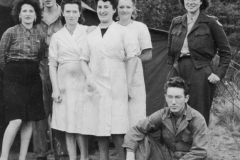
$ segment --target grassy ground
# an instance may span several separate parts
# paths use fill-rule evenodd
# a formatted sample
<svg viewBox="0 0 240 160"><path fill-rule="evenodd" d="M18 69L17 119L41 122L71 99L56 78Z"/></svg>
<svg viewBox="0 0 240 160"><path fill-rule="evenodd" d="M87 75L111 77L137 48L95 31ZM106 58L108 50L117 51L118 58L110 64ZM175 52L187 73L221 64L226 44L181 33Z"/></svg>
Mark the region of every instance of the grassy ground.
<svg viewBox="0 0 240 160"><path fill-rule="evenodd" d="M226 123L222 121L222 117L220 117L221 119L214 113L212 113L211 118L211 123L209 127L209 153L208 160L240 160L240 123L228 120L228 122ZM110 160L118 160L116 153L117 152L114 149L110 150ZM91 155L90 156L90 160L99 160L99 153L100 152L96 151ZM18 159L18 155L16 152L12 152L9 160L16 160ZM32 154L34 153L29 153L27 159L28 160L32 160L36 159L36 155ZM53 154L52 154L48 156L48 160L54 160L54 158Z"/></svg>
<svg viewBox="0 0 240 160"><path fill-rule="evenodd" d="M211 122L209 128L209 141L208 160L240 160L240 107L240 100L235 100L234 105L228 101L221 99L215 98L211 113ZM18 160L18 150L15 149L15 151L11 152L9 160ZM99 160L99 152L94 150L90 156L90 160ZM110 160L118 160L116 152L113 147L110 151ZM36 155L32 153L28 153L27 160L36 160ZM48 156L48 160L54 160L54 156L55 155L51 154Z"/></svg>

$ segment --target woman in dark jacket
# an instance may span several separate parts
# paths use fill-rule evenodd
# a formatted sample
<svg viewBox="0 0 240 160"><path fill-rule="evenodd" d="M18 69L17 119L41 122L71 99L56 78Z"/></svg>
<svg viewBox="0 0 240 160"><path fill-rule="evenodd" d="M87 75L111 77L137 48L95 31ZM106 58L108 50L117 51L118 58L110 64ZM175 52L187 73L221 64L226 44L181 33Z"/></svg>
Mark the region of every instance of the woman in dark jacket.
<svg viewBox="0 0 240 160"><path fill-rule="evenodd" d="M179 0L181 5L184 7L187 12L185 15L174 18L170 28L168 40L168 63L170 70L168 77L178 76L183 77L190 87L190 98L188 102L191 107L202 113L206 120L207 124L209 124L209 115L214 94L216 87L216 83L220 81L225 75L231 59L231 49L227 38L222 26L216 17L207 15L203 12L210 6L210 0ZM217 52L220 58L219 64L216 70L212 69L211 62Z"/></svg>
<svg viewBox="0 0 240 160"><path fill-rule="evenodd" d="M19 128L21 127L21 144L19 160L25 160L32 133L32 122L46 118L43 103L42 82L39 73L39 62L42 56L44 50L45 38L44 33L38 30L36 25L41 21L41 12L38 0L19 0L13 10L13 17L18 24L8 29L3 35L0 44L0 68L4 73L4 80L3 91L5 107L5 113L6 121L9 122L3 137L2 150L0 160L8 160L9 151Z"/></svg>

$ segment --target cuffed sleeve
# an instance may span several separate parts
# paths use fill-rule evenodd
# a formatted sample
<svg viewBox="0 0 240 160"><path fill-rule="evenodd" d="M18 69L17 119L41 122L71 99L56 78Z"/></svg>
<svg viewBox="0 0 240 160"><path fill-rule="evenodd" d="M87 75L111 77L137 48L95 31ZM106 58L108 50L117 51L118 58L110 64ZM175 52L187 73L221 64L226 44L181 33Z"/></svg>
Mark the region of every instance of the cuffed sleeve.
<svg viewBox="0 0 240 160"><path fill-rule="evenodd" d="M6 57L6 55L10 48L12 39L12 34L11 30L13 29L8 29L7 32L6 30L2 36L0 43L0 67L3 71L3 69L6 63L5 59Z"/></svg>
<svg viewBox="0 0 240 160"><path fill-rule="evenodd" d="M147 119L142 120L135 126L131 128L125 136L124 141L123 147L130 149L135 151L138 146L138 143L142 140L144 139L146 133L152 132L160 129L161 127L161 119L163 112L163 110L161 110L154 113L149 117L145 118Z"/></svg>
<svg viewBox="0 0 240 160"><path fill-rule="evenodd" d="M218 67L216 71L216 73L219 77L220 79L224 78L225 75L228 68L229 64L231 60L231 50L229 42L221 24L216 20L213 20L209 23L210 27L212 36L216 47L217 47L218 53L220 57L220 59Z"/></svg>
<svg viewBox="0 0 240 160"><path fill-rule="evenodd" d="M87 38L86 38L83 43L82 46L81 51L82 49L82 52L80 56L80 60L90 61L90 52Z"/></svg>
<svg viewBox="0 0 240 160"><path fill-rule="evenodd" d="M139 35L138 38L139 36L139 41L141 50L148 49L152 49L151 37L148 29L146 25L144 24L142 24L141 31L140 33L139 31Z"/></svg>
<svg viewBox="0 0 240 160"><path fill-rule="evenodd" d="M58 66L58 57L59 57L58 53L58 49L56 37L56 33L55 35L54 33L51 39L51 41L49 47L49 58L48 56L49 61L48 65L51 66Z"/></svg>

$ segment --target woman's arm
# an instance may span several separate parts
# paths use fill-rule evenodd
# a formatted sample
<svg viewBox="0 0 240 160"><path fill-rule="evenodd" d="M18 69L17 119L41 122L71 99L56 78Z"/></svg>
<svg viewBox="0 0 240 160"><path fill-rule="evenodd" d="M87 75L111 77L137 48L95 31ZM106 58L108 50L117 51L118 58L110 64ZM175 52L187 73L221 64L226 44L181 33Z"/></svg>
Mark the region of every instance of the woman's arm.
<svg viewBox="0 0 240 160"><path fill-rule="evenodd" d="M130 86L133 80L134 74L135 74L138 61L137 62L137 57L132 57L134 58L130 58L128 61L127 66L127 80L128 86Z"/></svg>
<svg viewBox="0 0 240 160"><path fill-rule="evenodd" d="M52 97L55 102L60 103L62 100L61 94L59 90L57 78L57 66L49 66L49 72L52 85L53 92L52 93Z"/></svg>
<svg viewBox="0 0 240 160"><path fill-rule="evenodd" d="M88 92L92 92L96 90L96 86L94 82L93 83L93 78L92 73L86 61L82 59L80 62L82 72L83 72L86 77L86 81L87 87Z"/></svg>
<svg viewBox="0 0 240 160"><path fill-rule="evenodd" d="M152 45L150 33L148 28L145 24L141 23L139 23L139 27L138 38L141 51L142 51L140 56L139 56L142 61L142 62L146 62L152 59Z"/></svg>
<svg viewBox="0 0 240 160"><path fill-rule="evenodd" d="M81 60L80 63L82 72L83 72L86 77L90 76L91 75L91 71L86 61L85 60Z"/></svg>
<svg viewBox="0 0 240 160"><path fill-rule="evenodd" d="M56 33L52 36L52 38L49 47L49 58L48 56L49 61L48 66L49 64L49 73L52 86L53 91L52 93L52 97L55 102L60 103L62 100L61 94L59 89L58 84L57 77L58 77L57 73L58 67L58 60L59 54L58 56L59 51L57 46Z"/></svg>
<svg viewBox="0 0 240 160"><path fill-rule="evenodd" d="M231 48L226 35L221 24L216 20L212 20L209 24L211 33L216 47L218 51L218 55L220 56L219 64L218 66L215 74L211 74L215 76L213 77L212 79L210 76L209 80L211 78L213 82L216 82L216 80L217 77L219 80L223 78L224 78L225 75L231 60Z"/></svg>
<svg viewBox="0 0 240 160"><path fill-rule="evenodd" d="M148 49L144 49L139 57L140 58L142 62L146 62L151 60L152 58L152 49L150 48Z"/></svg>
<svg viewBox="0 0 240 160"><path fill-rule="evenodd" d="M3 69L5 65L5 58L6 54L8 51L11 45L12 37L12 29L8 29L2 36L0 43L0 69L4 70Z"/></svg>

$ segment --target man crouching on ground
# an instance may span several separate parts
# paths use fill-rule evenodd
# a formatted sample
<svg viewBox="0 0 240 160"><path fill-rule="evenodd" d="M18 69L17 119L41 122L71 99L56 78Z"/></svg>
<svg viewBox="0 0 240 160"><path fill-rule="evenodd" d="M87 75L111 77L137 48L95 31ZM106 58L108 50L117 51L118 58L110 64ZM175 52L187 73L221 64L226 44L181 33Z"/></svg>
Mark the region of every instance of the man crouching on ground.
<svg viewBox="0 0 240 160"><path fill-rule="evenodd" d="M207 132L208 132L207 126L204 117L197 111L190 107L187 103L189 98L188 91L188 86L182 78L178 77L173 77L167 81L164 88L165 90L165 97L168 107L162 109L154 113L150 116L145 119L140 121L135 127L131 128L127 134L126 133L125 140L123 145L127 150L127 160L201 160L207 158L208 138ZM157 130L160 135L160 138L156 138L150 133L156 132Z"/></svg>

